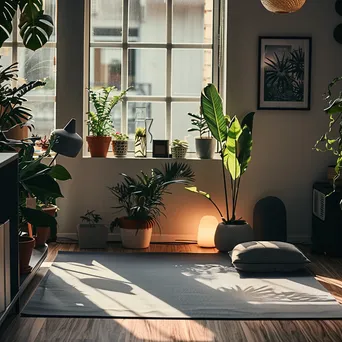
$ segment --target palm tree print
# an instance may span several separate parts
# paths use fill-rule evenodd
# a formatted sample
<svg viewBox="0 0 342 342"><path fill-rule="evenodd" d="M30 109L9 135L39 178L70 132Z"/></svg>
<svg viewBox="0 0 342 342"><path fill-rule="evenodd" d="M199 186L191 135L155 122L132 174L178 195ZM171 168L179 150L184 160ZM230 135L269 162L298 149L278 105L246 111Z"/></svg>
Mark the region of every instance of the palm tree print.
<svg viewBox="0 0 342 342"><path fill-rule="evenodd" d="M264 85L264 97L265 101L300 102L304 101L304 89L305 67L305 53L301 47L294 49L289 46L266 46L264 65L265 80Z"/></svg>

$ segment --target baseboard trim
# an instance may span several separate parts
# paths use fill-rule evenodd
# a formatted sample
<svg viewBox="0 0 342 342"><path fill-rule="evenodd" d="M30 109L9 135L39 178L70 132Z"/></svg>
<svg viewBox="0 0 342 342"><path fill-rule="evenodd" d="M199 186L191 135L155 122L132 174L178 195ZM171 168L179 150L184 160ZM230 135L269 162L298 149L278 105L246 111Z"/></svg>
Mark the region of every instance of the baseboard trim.
<svg viewBox="0 0 342 342"><path fill-rule="evenodd" d="M177 235L161 234L153 234L151 240L151 242L156 243L170 243L183 242L187 243L191 242L196 243L197 239L197 236L191 235L185 235L181 234ZM71 240L78 241L78 238L77 233L58 233L58 238ZM110 233L108 237L108 241L113 242L120 242L121 238L119 233Z"/></svg>

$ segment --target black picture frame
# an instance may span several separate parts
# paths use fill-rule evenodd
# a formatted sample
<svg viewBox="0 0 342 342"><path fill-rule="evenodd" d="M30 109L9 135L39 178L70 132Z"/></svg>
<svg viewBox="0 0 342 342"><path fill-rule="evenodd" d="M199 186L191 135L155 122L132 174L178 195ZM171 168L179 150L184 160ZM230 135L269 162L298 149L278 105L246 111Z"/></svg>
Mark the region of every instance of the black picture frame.
<svg viewBox="0 0 342 342"><path fill-rule="evenodd" d="M258 102L257 106L258 110L298 110L307 111L311 109L311 77L312 55L312 37L259 36L259 42L258 65ZM276 73L278 69L282 70L282 75ZM284 68L285 70L288 75L284 75Z"/></svg>
<svg viewBox="0 0 342 342"><path fill-rule="evenodd" d="M169 140L153 140L152 149L152 157L157 158L169 158Z"/></svg>

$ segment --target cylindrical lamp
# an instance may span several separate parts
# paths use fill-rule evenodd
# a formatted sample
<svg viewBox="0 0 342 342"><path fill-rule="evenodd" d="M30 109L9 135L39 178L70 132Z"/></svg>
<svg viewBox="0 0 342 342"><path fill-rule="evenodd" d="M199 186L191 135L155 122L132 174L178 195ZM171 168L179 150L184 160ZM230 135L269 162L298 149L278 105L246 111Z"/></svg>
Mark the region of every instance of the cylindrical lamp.
<svg viewBox="0 0 342 342"><path fill-rule="evenodd" d="M215 247L214 238L217 226L218 226L218 220L213 216L203 216L201 220L198 228L197 243L200 247L209 248Z"/></svg>
<svg viewBox="0 0 342 342"><path fill-rule="evenodd" d="M266 9L271 12L280 14L283 13L292 13L297 11L302 8L303 5L305 4L306 0L261 0L261 2Z"/></svg>

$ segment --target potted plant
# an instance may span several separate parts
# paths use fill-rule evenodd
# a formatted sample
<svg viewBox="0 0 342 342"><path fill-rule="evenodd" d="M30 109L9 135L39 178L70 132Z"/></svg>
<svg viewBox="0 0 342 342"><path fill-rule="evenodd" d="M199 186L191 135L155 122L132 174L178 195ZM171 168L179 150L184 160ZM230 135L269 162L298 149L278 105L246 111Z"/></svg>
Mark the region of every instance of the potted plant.
<svg viewBox="0 0 342 342"><path fill-rule="evenodd" d="M247 114L240 123L236 115L232 118L223 114L223 109L222 100L216 88L213 84L209 84L204 89L201 95L201 104L204 117L213 136L217 141L220 147L220 152L223 175L223 188L225 196L225 200L226 218L208 193L199 190L195 187L188 187L187 190L197 193L205 197L213 204L220 214L222 221L218 226L215 235L215 245L218 250L222 252L226 252L232 250L237 244L248 241L253 240L253 231L247 222L241 218L236 218L236 211L240 186L241 177L246 171L251 159L252 143L252 135L254 112ZM230 214L228 203L228 193L226 177L226 169L230 174L232 207Z"/></svg>
<svg viewBox="0 0 342 342"><path fill-rule="evenodd" d="M324 97L327 102L327 106L324 110L326 114L328 114L329 119L328 128L327 130L316 143L314 147L315 151L324 152L330 151L335 157L337 162L333 166L334 170L334 174L332 177L332 194L336 189L336 182L340 180L342 167L342 102L342 92L340 92L334 97L332 93L333 87L337 84L342 81L342 77L336 77L328 86L328 90ZM339 204L342 210L342 198Z"/></svg>
<svg viewBox="0 0 342 342"><path fill-rule="evenodd" d="M172 158L180 159L184 159L186 156L188 148L188 142L183 140L175 139L172 143L171 150Z"/></svg>
<svg viewBox="0 0 342 342"><path fill-rule="evenodd" d="M135 157L146 157L147 155L147 144L146 129L141 127L137 127L135 133Z"/></svg>
<svg viewBox="0 0 342 342"><path fill-rule="evenodd" d="M102 248L106 248L107 244L108 236L108 228L106 225L99 223L102 221L102 217L93 210L88 210L84 215L80 217L83 223L78 225L77 227L79 246L81 248L96 248L100 249Z"/></svg>
<svg viewBox="0 0 342 342"><path fill-rule="evenodd" d="M86 137L90 151L91 157L106 157L111 140L111 136L114 128L111 113L113 109L124 97L130 88L123 91L118 95L114 95L110 97L112 92L118 90L114 85L109 87L102 87L100 90L96 91L92 89L88 89L89 99L94 107L94 111L90 111L87 113L88 117L87 123L90 135Z"/></svg>
<svg viewBox="0 0 342 342"><path fill-rule="evenodd" d="M153 168L150 176L143 172L135 179L125 174L121 174L125 181L109 188L120 204L114 208L125 211L125 216L117 218L111 223L111 229L119 226L121 235L122 243L125 248L147 248L150 243L153 226L157 225L160 230L159 219L161 214L165 216L163 212L165 208L163 201L163 195L167 193L168 187L173 184L188 184L194 180L194 173L188 165L176 162L165 164L161 170Z"/></svg>
<svg viewBox="0 0 342 342"><path fill-rule="evenodd" d="M128 139L129 139L128 135L122 133L116 132L114 135L113 133L112 148L114 156L118 157L122 157L127 155L128 147Z"/></svg>
<svg viewBox="0 0 342 342"><path fill-rule="evenodd" d="M191 118L191 122L193 127L188 129L188 132L199 132L200 136L195 139L196 153L198 158L203 159L213 159L215 151L216 141L210 136L210 132L206 121L204 117L201 109L199 115L191 113L187 113Z"/></svg>
<svg viewBox="0 0 342 342"><path fill-rule="evenodd" d="M48 149L50 141L50 138L47 138L46 134L44 137L39 140L36 141L36 146L40 147L42 149L40 150L46 151Z"/></svg>

